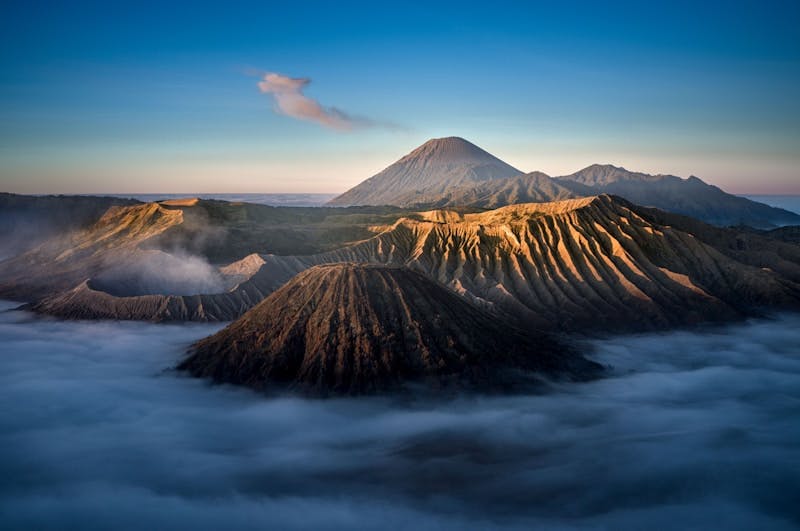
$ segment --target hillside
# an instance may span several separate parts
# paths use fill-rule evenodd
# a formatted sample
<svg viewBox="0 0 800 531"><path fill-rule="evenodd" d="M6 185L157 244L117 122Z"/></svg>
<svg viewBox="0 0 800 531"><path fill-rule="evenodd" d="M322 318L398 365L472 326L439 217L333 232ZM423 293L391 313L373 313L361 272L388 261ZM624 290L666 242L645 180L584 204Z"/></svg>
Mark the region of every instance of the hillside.
<svg viewBox="0 0 800 531"><path fill-rule="evenodd" d="M210 275L217 275L210 264L227 265L257 251L264 253L293 254L312 254L368 238L384 227L389 226L408 212L392 207L326 208L272 207L262 205L209 200L185 199L110 208L101 218L88 227L61 234L23 253L0 262L0 297L26 301L31 301L73 288L87 279L94 279L94 285L110 285L102 279L116 278L131 288L124 290L128 295L152 294L159 284L165 287L166 293L187 292L193 284L201 294ZM170 286L144 278L160 274L186 286ZM202 281L185 283L180 277L181 273Z"/></svg>
<svg viewBox="0 0 800 531"><path fill-rule="evenodd" d="M216 381L259 387L275 384L319 393L360 394L395 388L405 382L424 380L436 386L455 383L491 387L505 386L520 378L520 370L580 379L595 375L601 368L543 336L512 327L496 317L475 307L442 286L409 269L351 264L313 267L297 276L224 330L196 344L180 367L196 376L212 378Z"/></svg>

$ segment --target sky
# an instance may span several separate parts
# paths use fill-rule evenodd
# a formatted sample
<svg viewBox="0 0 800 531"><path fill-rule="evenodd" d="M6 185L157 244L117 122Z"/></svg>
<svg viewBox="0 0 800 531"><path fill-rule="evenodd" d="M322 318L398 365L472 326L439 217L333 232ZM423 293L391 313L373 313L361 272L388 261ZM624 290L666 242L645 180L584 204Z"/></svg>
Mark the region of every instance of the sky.
<svg viewBox="0 0 800 531"><path fill-rule="evenodd" d="M45 2L5 0L0 8L0 191L24 193L341 192L371 176L430 138L455 135L470 140L521 170L565 175L593 163L610 163L641 171L699 177L732 193L800 194L800 5L797 1L709 2L270 2Z"/></svg>

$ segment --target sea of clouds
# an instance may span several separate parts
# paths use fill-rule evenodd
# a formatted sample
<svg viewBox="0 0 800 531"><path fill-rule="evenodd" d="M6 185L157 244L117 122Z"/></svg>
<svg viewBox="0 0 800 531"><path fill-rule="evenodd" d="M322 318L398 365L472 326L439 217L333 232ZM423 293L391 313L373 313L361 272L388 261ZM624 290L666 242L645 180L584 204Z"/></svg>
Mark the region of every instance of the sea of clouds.
<svg viewBox="0 0 800 531"><path fill-rule="evenodd" d="M560 384L547 394L519 396L460 396L437 401L391 398L315 400L288 397L271 399L247 390L212 385L170 371L189 343L218 329L222 325L163 325L105 322L67 322L36 318L21 312L0 313L0 528L11 529L490 529L797 529L800 519L800 316L792 315L703 331L619 337L590 343L595 358L612 367L610 377L590 383Z"/></svg>

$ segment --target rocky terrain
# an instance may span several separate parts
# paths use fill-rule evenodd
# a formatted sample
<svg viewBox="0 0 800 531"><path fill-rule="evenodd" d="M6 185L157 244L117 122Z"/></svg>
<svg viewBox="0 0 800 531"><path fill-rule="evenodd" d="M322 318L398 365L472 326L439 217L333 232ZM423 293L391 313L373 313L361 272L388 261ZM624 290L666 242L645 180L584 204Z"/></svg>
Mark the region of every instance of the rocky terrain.
<svg viewBox="0 0 800 531"><path fill-rule="evenodd" d="M223 274L234 275L236 284L226 292L214 294L114 296L102 290L95 279L42 299L35 307L38 311L65 317L98 317L155 320L229 320L237 317L299 273L315 265L342 262L379 264L408 267L439 283L477 305L513 320L547 329L573 332L634 331L745 317L764 309L797 307L800 300L800 247L764 235L714 227L690 218L637 206L617 197L603 196L554 202L514 205L476 214L437 209L402 218L370 238L325 253L291 256L258 253L221 269Z"/></svg>
<svg viewBox="0 0 800 531"><path fill-rule="evenodd" d="M452 385L502 389L535 374L583 379L598 374L601 367L539 333L519 329L480 309L425 276L405 268L352 264L335 264L313 267L298 275L232 324L218 333L197 343L179 367L197 376L260 388L272 384L323 394L361 394L393 389L406 382L424 381L435 386Z"/></svg>

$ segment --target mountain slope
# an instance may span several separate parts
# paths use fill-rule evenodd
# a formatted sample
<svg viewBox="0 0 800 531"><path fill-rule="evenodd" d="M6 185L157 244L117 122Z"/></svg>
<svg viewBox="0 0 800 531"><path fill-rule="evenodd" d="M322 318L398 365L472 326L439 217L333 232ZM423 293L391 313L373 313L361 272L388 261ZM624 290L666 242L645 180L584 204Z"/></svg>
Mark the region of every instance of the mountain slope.
<svg viewBox="0 0 800 531"><path fill-rule="evenodd" d="M392 207L326 208L273 207L262 205L195 199L191 198L111 208L93 225L51 239L24 253L0 262L0 297L26 301L41 299L73 288L87 279L92 279L95 287L109 282L100 282L100 276L116 276L129 285L150 286L143 290L123 289L132 296L153 293L156 286L142 274L168 276L176 280L171 284L184 284L172 270L177 266L184 274L197 277L202 269L213 275L208 263L228 264L257 251L285 254L310 254L368 238L382 227L390 225L408 212ZM203 282L199 282L195 293L204 293ZM176 293L171 287L163 293ZM170 254L174 260L162 253Z"/></svg>
<svg viewBox="0 0 800 531"><path fill-rule="evenodd" d="M5 193L0 193L0 259L15 255L34 247L49 238L69 231L87 227L98 220L110 207L139 204L136 200L111 197L87 196L34 196Z"/></svg>
<svg viewBox="0 0 800 531"><path fill-rule="evenodd" d="M649 211L618 198L603 196L541 204L515 205L483 213L462 215L462 222L443 223L405 219L397 223L393 229L358 245L309 258L317 263L322 260L372 261L403 265L419 271L471 299L546 327L568 330L640 330L739 317L761 307L798 307L799 285L785 277L787 271L800 271L800 262L783 261L784 272L762 269L774 265L774 256L744 251L750 263L729 255L691 234L658 222ZM771 242L771 248L785 248L786 244Z"/></svg>
<svg viewBox="0 0 800 531"><path fill-rule="evenodd" d="M523 173L466 140L456 137L447 137L428 141L384 170L330 201L330 206L375 205L384 205L409 206L428 201L432 197L437 198L454 188L460 188L496 179L502 179Z"/></svg>
<svg viewBox="0 0 800 531"><path fill-rule="evenodd" d="M4 297L21 300L28 300L53 293L75 285L87 278L94 277L113 264L126 262L139 252L139 246L146 241L183 222L183 210L168 208L157 203L148 203L128 207L113 206L91 227L50 239L28 252L0 263L0 293Z"/></svg>
<svg viewBox="0 0 800 531"><path fill-rule="evenodd" d="M454 380L480 385L496 385L504 380L502 370L520 369L583 378L597 372L599 366L541 336L515 328L472 305L440 285L419 274L406 269L349 264L314 267L300 274L224 330L195 344L191 354L179 367L197 376L213 378L217 381L260 387L272 383L323 393L361 394L392 388L404 382L427 379L438 385Z"/></svg>
<svg viewBox="0 0 800 531"><path fill-rule="evenodd" d="M515 320L543 328L570 331L636 331L709 321L740 318L764 308L797 308L800 297L800 247L756 234L714 227L683 216L637 206L617 197L604 196L547 203L516 205L469 215L440 209L404 218L372 238L329 252L304 256L262 255L248 259L248 271L258 270L227 293L189 297L167 296L146 299L134 297L106 298L93 304L89 285L73 295L62 295L43 301L37 310L58 315L96 317L97 308L104 308L107 317L161 320L188 318L199 320L222 320L235 318L298 273L314 265L343 262L372 263L408 267L440 283L474 303Z"/></svg>
<svg viewBox="0 0 800 531"><path fill-rule="evenodd" d="M630 171L610 165L592 165L571 175L555 178L556 182L578 195L590 196L604 193L618 195L639 205L650 206L693 217L712 224L722 226L748 225L757 228L769 228L781 225L800 225L800 215L730 194L695 177L684 179L670 175L652 175Z"/></svg>

